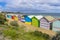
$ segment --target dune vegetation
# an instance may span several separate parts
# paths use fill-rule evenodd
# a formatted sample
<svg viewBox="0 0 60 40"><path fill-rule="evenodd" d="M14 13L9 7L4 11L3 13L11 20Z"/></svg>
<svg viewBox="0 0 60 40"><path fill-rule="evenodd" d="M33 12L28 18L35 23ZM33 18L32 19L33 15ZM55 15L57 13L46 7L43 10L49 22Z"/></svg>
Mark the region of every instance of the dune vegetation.
<svg viewBox="0 0 60 40"><path fill-rule="evenodd" d="M9 20L6 20L5 15L1 14L0 15L1 15L0 18L0 40L50 40L50 36L47 34L37 31L38 30L32 31L30 30L26 31L26 27L23 25L18 25L17 21L13 21L9 23L7 21Z"/></svg>

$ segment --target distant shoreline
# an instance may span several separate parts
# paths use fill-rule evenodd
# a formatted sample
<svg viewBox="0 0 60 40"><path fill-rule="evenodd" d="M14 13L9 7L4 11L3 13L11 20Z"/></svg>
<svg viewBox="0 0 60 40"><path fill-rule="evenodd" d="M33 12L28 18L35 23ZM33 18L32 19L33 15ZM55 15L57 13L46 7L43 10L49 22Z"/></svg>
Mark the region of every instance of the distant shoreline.
<svg viewBox="0 0 60 40"><path fill-rule="evenodd" d="M26 13L14 12L0 12L0 13L11 14L16 14L27 15L38 15L49 16L59 17L60 19L60 13Z"/></svg>

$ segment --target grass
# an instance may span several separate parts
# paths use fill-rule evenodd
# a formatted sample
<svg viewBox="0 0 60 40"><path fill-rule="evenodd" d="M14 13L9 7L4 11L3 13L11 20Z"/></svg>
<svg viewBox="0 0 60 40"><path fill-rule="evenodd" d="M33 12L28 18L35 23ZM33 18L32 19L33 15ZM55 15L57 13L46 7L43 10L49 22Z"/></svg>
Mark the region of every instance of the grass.
<svg viewBox="0 0 60 40"><path fill-rule="evenodd" d="M13 25L0 25L3 29L4 27L4 30L1 30L0 31L2 31L2 35L4 35L4 37L8 37L6 38L10 37L10 39L15 40L19 39L20 40L49 40L49 37L50 36L47 36L48 35L38 31L34 31L34 32L29 30L27 33L25 30L26 29L24 25L20 26L18 26L17 22L15 26L14 24L16 23L13 23ZM47 37L48 37L47 39L46 37ZM12 24L12 23L11 22L11 24Z"/></svg>
<svg viewBox="0 0 60 40"><path fill-rule="evenodd" d="M36 36L35 32L25 32L23 27L18 28L18 30L14 29L10 27L3 30L3 35L6 37L11 36L9 37L13 40L21 39L19 40L47 40L45 37L41 36L40 37L38 33ZM43 35L42 33L41 35Z"/></svg>

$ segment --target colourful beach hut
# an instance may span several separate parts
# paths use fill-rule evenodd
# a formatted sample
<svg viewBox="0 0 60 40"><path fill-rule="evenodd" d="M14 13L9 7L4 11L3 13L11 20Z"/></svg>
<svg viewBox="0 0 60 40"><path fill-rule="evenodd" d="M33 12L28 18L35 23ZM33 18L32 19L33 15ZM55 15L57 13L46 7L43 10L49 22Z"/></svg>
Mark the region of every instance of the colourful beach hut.
<svg viewBox="0 0 60 40"><path fill-rule="evenodd" d="M21 15L18 15L18 19L20 22L21 18Z"/></svg>
<svg viewBox="0 0 60 40"><path fill-rule="evenodd" d="M39 27L40 26L40 22L35 16L33 17L32 18L32 26Z"/></svg>
<svg viewBox="0 0 60 40"><path fill-rule="evenodd" d="M51 16L46 16L40 19L40 27L48 30L52 30L52 24L54 19L55 21L55 18Z"/></svg>
<svg viewBox="0 0 60 40"><path fill-rule="evenodd" d="M13 17L11 15L7 15L7 18L10 19Z"/></svg>
<svg viewBox="0 0 60 40"><path fill-rule="evenodd" d="M18 17L16 16L14 16L14 20L17 21L18 21Z"/></svg>
<svg viewBox="0 0 60 40"><path fill-rule="evenodd" d="M58 19L53 22L53 26L52 30L58 32L56 31L60 31L60 19Z"/></svg>
<svg viewBox="0 0 60 40"><path fill-rule="evenodd" d="M14 21L14 16L12 14L12 18Z"/></svg>
<svg viewBox="0 0 60 40"><path fill-rule="evenodd" d="M20 21L25 23L24 15L21 15L19 19Z"/></svg>
<svg viewBox="0 0 60 40"><path fill-rule="evenodd" d="M26 15L24 15L25 24L31 25L31 18L30 18Z"/></svg>

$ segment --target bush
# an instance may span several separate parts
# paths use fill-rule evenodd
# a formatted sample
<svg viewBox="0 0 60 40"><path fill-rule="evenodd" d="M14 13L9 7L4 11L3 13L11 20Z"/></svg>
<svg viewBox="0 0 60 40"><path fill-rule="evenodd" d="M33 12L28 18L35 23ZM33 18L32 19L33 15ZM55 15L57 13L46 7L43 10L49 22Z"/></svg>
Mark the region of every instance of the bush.
<svg viewBox="0 0 60 40"><path fill-rule="evenodd" d="M47 34L37 31L30 33L37 37L41 37L47 40L50 39L50 36Z"/></svg>
<svg viewBox="0 0 60 40"><path fill-rule="evenodd" d="M9 36L10 37L13 39L14 39L18 38L18 34L17 34L16 30L12 30L11 29L7 30L4 30L3 33L4 36L7 37Z"/></svg>
<svg viewBox="0 0 60 40"><path fill-rule="evenodd" d="M57 31L57 32L56 36L52 37L52 40L60 40L60 31Z"/></svg>
<svg viewBox="0 0 60 40"><path fill-rule="evenodd" d="M42 36L42 32L36 31L33 33L35 36Z"/></svg>
<svg viewBox="0 0 60 40"><path fill-rule="evenodd" d="M44 33L43 32L43 36L45 39L49 39L50 37L48 34Z"/></svg>
<svg viewBox="0 0 60 40"><path fill-rule="evenodd" d="M18 27L19 26L17 22L18 21L12 21L11 20L10 25Z"/></svg>

